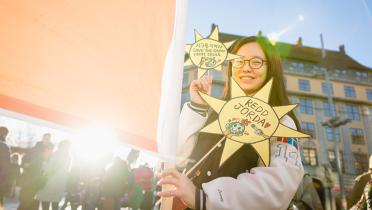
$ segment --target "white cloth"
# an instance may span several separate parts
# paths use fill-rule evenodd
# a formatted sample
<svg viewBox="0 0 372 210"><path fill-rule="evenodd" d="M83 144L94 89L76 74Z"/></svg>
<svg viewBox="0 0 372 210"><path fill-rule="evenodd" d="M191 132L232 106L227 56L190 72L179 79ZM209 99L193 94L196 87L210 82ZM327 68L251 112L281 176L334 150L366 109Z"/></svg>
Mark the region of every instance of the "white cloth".
<svg viewBox="0 0 372 210"><path fill-rule="evenodd" d="M175 23L171 43L169 47L163 72L160 105L157 130L157 138L158 150L163 157L169 162L174 163L176 154L177 142L173 141L177 138L177 131L179 119L179 114L181 102L182 81L184 60L184 48L186 29L187 10L188 0L176 0Z"/></svg>
<svg viewBox="0 0 372 210"><path fill-rule="evenodd" d="M300 154L293 145L277 141L276 138L270 138L270 144L271 154L270 165L265 168L260 160L257 167L253 168L248 172L240 174L237 179L229 177L220 177L202 185L202 187L207 196L206 205L208 210L276 210L287 209L288 205L295 194L304 174L304 170L301 161ZM178 166L183 166L188 162L185 158L190 155L196 143L197 132L205 125L208 116L204 117L192 110L185 104L181 112L178 143L178 154L180 158L178 162ZM287 115L280 119L281 123L291 128L296 129L295 122Z"/></svg>

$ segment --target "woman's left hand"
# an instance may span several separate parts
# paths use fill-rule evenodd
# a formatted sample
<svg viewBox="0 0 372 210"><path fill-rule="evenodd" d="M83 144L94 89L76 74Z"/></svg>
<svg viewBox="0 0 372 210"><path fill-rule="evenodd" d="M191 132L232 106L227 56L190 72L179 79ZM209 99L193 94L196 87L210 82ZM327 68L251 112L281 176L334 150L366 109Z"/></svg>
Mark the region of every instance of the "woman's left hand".
<svg viewBox="0 0 372 210"><path fill-rule="evenodd" d="M171 197L175 196L176 197L183 201L186 206L192 209L196 208L195 207L195 194L196 188L189 178L184 174L179 173L176 169L166 169L163 173L159 174L160 180L159 179L158 185L168 184L176 186L175 187L175 189L158 192L158 196Z"/></svg>

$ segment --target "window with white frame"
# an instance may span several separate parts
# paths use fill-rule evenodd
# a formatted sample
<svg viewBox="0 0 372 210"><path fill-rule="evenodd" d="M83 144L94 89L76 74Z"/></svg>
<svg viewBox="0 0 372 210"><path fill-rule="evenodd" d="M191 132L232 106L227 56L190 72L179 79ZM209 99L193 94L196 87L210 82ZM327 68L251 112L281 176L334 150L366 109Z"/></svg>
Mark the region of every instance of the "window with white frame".
<svg viewBox="0 0 372 210"><path fill-rule="evenodd" d="M326 83L322 83L321 85L322 93L327 94L328 87ZM333 85L331 83L330 85L331 93L333 94L334 93L333 89Z"/></svg>
<svg viewBox="0 0 372 210"><path fill-rule="evenodd" d="M360 116L359 107L355 105L346 105L346 109L347 113L349 119L354 120L360 120Z"/></svg>
<svg viewBox="0 0 372 210"><path fill-rule="evenodd" d="M308 80L299 79L298 81L299 85L299 89L302 91L310 91L310 81Z"/></svg>
<svg viewBox="0 0 372 210"><path fill-rule="evenodd" d="M356 95L355 88L351 86L344 86L344 89L345 97L354 98L356 98Z"/></svg>
<svg viewBox="0 0 372 210"><path fill-rule="evenodd" d="M301 124L301 128L302 132L303 132L310 135L312 138L316 138L315 127L314 123L310 122L302 122Z"/></svg>
<svg viewBox="0 0 372 210"><path fill-rule="evenodd" d="M335 128L335 134L334 136L333 129L334 128L329 127L325 127L326 136L328 141L332 141L339 140L339 129L337 128Z"/></svg>
<svg viewBox="0 0 372 210"><path fill-rule="evenodd" d="M304 165L316 166L317 164L317 160L316 149L308 148L303 148L303 156L304 160L303 158Z"/></svg>
<svg viewBox="0 0 372 210"><path fill-rule="evenodd" d="M300 112L302 113L309 114L313 114L313 107L312 100L310 99L300 99Z"/></svg>
<svg viewBox="0 0 372 210"><path fill-rule="evenodd" d="M350 132L351 138L353 144L362 145L366 144L365 143L364 137L363 130L359 128L350 128Z"/></svg>

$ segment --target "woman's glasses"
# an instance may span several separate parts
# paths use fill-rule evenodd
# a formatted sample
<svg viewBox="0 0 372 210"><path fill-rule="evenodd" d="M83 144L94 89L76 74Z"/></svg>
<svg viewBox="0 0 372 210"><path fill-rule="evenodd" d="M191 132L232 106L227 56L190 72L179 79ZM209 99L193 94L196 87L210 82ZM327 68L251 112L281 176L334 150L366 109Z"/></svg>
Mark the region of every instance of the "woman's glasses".
<svg viewBox="0 0 372 210"><path fill-rule="evenodd" d="M255 69L255 70L259 69L263 66L264 62L268 62L267 61L262 59L262 58L257 57L253 57L253 58L246 60L240 58L232 60L232 66L236 68L241 68L247 63L248 63L251 69Z"/></svg>

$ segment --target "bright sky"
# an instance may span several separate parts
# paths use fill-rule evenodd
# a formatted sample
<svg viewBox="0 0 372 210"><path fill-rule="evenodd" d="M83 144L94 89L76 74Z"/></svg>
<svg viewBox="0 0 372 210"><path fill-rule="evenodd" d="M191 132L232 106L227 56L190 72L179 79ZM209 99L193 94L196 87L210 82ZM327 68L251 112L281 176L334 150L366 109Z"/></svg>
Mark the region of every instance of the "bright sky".
<svg viewBox="0 0 372 210"><path fill-rule="evenodd" d="M189 0L188 10L187 43L194 43L194 28L204 36L209 36L212 23L218 24L221 32L242 35L255 35L260 30L266 35L280 34L278 41L294 44L298 37L302 37L304 46L320 47L320 38L319 34L323 33L324 40L326 49L338 50L339 45L344 44L347 54L362 64L372 68L372 0L314 0L310 1L300 0L259 0L193 0Z"/></svg>

